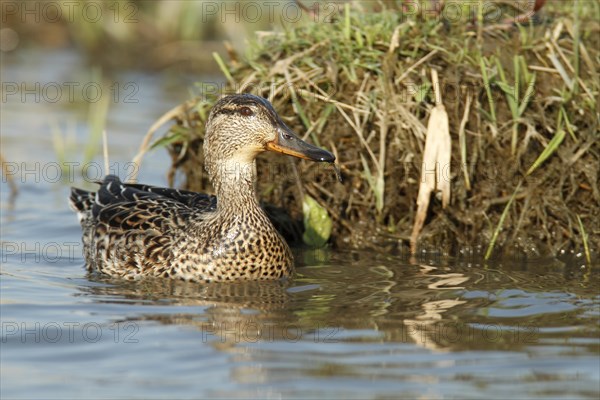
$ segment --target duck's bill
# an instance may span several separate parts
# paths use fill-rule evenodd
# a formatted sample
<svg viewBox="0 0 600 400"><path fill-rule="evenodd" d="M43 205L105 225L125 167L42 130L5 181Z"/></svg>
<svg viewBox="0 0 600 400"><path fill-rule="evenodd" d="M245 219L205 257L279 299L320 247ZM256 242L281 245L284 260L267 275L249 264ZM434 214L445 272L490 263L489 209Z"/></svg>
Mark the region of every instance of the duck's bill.
<svg viewBox="0 0 600 400"><path fill-rule="evenodd" d="M285 124L284 126L279 128L277 138L266 145L267 150L317 162L335 162L335 156L330 152L310 144L297 137Z"/></svg>

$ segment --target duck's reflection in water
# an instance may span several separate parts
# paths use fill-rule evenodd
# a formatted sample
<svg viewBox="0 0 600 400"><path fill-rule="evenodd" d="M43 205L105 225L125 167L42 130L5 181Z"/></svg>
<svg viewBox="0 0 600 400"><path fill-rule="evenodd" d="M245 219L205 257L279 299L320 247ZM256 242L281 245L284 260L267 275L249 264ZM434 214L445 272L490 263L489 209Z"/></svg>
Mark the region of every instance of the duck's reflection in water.
<svg viewBox="0 0 600 400"><path fill-rule="evenodd" d="M294 281L253 281L230 283L199 284L162 279L149 279L133 282L125 282L107 278L93 278L97 285L85 289L98 302L112 302L149 306L146 313L137 306L135 314L126 321L153 321L163 324L195 326L201 333L202 340L220 348L227 348L235 344L282 341L287 342L308 341L330 343L342 341L397 342L418 344L433 350L453 344L429 332L439 332L439 325L448 321L455 307L464 308L467 302L456 298L469 278L462 274L425 266L404 268L378 265L358 268L348 266L348 274L338 274L341 268L302 268ZM165 306L164 311L156 307Z"/></svg>
<svg viewBox="0 0 600 400"><path fill-rule="evenodd" d="M299 339L300 334L294 323L294 314L288 311L291 298L289 281L249 281L245 282L200 284L166 279L147 279L131 282L96 276L89 276L97 285L83 288L86 296L93 296L97 303L114 303L144 306L149 306L148 313L140 312L136 307L136 315L117 322L132 322L153 321L167 325L188 325L197 327L202 335L202 341L212 343L218 347L228 347L237 343L253 343L260 341L288 340L290 338ZM165 306L165 312L157 311L157 307Z"/></svg>
<svg viewBox="0 0 600 400"><path fill-rule="evenodd" d="M198 331L201 340L220 348L265 342L293 343L302 341L316 343L387 343L412 344L429 351L514 349L531 344L523 339L522 330L526 333L537 332L526 315L522 319L515 311L515 318L495 318L492 312L510 313L510 302L505 303L503 291L506 287L508 297L518 289L526 301L537 302L530 274L512 271L432 264L406 264L392 257L367 259L350 253L299 267L293 280L272 282L254 281L231 283L199 284L160 279L126 282L95 277L89 277L93 284L80 288L94 302L132 305L122 321L153 321L167 325L188 325ZM547 281L554 276L544 270Z"/></svg>

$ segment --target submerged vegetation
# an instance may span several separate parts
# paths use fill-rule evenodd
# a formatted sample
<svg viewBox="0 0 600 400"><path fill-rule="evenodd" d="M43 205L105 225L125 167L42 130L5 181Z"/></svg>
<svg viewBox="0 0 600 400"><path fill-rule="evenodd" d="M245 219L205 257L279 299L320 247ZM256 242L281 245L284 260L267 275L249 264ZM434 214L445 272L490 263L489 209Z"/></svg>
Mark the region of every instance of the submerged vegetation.
<svg viewBox="0 0 600 400"><path fill-rule="evenodd" d="M353 2L327 21L308 20L277 32L261 33L245 58L231 52L228 63L215 55L228 83L224 90L194 99L170 114L179 122L159 143L168 144L174 159L171 177L178 169L185 173L187 189L207 190L208 183L202 167L203 124L211 105L223 92L251 92L269 98L292 130L335 153L345 181L338 183L332 169L318 164L262 157L258 165L262 198L286 208L300 219L305 195L315 198L333 220L332 240L337 246L401 251L407 247L416 212L416 201L423 168L435 170L423 160L427 122L436 102L430 72L436 70L440 81L438 90L447 114L451 140L451 165L438 165L440 179L450 181L451 200L444 209L440 199L432 199L418 243L421 250L437 250L450 255L479 255L522 254L526 256L555 255L565 250L600 249L600 215L598 111L599 22L594 16L600 12L598 2L552 2L535 18L524 24L492 23L479 7L476 20L407 16L401 9L365 10L365 3Z"/></svg>

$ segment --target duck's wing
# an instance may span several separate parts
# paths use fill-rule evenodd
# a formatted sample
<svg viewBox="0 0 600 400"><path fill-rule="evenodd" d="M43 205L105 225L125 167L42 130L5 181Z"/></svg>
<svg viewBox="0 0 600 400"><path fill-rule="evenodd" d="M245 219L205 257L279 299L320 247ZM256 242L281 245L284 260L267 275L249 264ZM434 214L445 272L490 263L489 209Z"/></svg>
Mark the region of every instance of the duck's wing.
<svg viewBox="0 0 600 400"><path fill-rule="evenodd" d="M143 224L142 220L151 220L157 223L161 220L156 216L161 215L172 223L181 219L178 215L188 217L192 209L194 213L204 213L216 210L217 200L215 196L188 191L142 184L122 183L117 176L108 175L101 183L98 193L72 188L70 200L72 208L77 211L84 226L86 221L93 225L107 223L111 228L128 229L134 229L131 223ZM263 204L265 211L278 231L285 237L288 242L301 243L302 229L301 221L294 220L281 209L267 204ZM124 222L128 226L121 226Z"/></svg>
<svg viewBox="0 0 600 400"><path fill-rule="evenodd" d="M183 190L141 184L119 183L127 188L122 195L130 199L144 195L137 192L138 190L144 193L152 193L166 198L175 200L192 208L198 212L216 211L217 200L215 196L206 194ZM286 210L268 203L260 202L267 215L275 227L289 243L298 244L302 244L302 234L303 230L302 221L293 219ZM116 192L117 190L113 185L110 192Z"/></svg>
<svg viewBox="0 0 600 400"><path fill-rule="evenodd" d="M186 204L166 196L132 187L121 182L117 177L107 176L96 194L94 203L92 207L92 216L97 226L106 226L112 232L118 231L122 234L132 231L157 231L162 234L169 229L169 225L180 225L181 220L189 216L190 208Z"/></svg>
<svg viewBox="0 0 600 400"><path fill-rule="evenodd" d="M119 178L113 175L108 175L100 184L99 190L95 193L75 188L72 189L70 199L72 207L79 213L82 224L91 220L98 226L103 224L110 228L124 230L138 230L157 229L161 231L169 225L174 226L182 225L190 215L212 211L216 210L216 197L187 191L137 184L129 184L121 182Z"/></svg>
<svg viewBox="0 0 600 400"><path fill-rule="evenodd" d="M183 190L142 184L134 184L128 183L123 185L129 188L135 189L143 192L154 193L177 201L200 210L207 211L215 211L217 202L215 196L206 194Z"/></svg>

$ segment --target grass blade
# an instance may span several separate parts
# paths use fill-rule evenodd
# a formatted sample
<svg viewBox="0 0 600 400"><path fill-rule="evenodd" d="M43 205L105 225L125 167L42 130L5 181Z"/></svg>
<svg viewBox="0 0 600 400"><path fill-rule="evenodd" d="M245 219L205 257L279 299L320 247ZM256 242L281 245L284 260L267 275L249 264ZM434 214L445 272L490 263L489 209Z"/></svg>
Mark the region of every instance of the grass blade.
<svg viewBox="0 0 600 400"><path fill-rule="evenodd" d="M518 113L519 117L523 114L530 101L531 100L534 93L534 88L536 80L536 75L534 72L531 76L531 77L527 83L527 87L521 104L520 105L518 109Z"/></svg>
<svg viewBox="0 0 600 400"><path fill-rule="evenodd" d="M581 220L579 215L577 213L577 218L582 237L587 264L591 266L591 255L588 243L588 236L584 228Z"/></svg>
<svg viewBox="0 0 600 400"><path fill-rule="evenodd" d="M500 218L487 249L486 254L485 252L484 260L488 260L491 256L498 236L502 228L504 221L513 202L515 197L519 190L521 186L523 181L521 180L512 195L502 213Z"/></svg>
<svg viewBox="0 0 600 400"><path fill-rule="evenodd" d="M344 6L344 19L345 17L344 24L344 36L347 41L351 40L351 33L350 12L350 7L349 3L345 3Z"/></svg>
<svg viewBox="0 0 600 400"><path fill-rule="evenodd" d="M493 124L496 126L496 121L497 121L496 117L495 108L494 102L491 90L490 82L487 74L487 70L484 61L483 57L480 57L479 62L480 60L480 66L486 92L490 108L490 113Z"/></svg>
<svg viewBox="0 0 600 400"><path fill-rule="evenodd" d="M217 52L213 52L212 54L220 69L230 84L235 87L235 81L225 63L221 57Z"/></svg>
<svg viewBox="0 0 600 400"><path fill-rule="evenodd" d="M549 157L553 154L563 141L566 134L564 130L560 127L559 129L551 140L526 173L526 176L529 175L533 172Z"/></svg>

